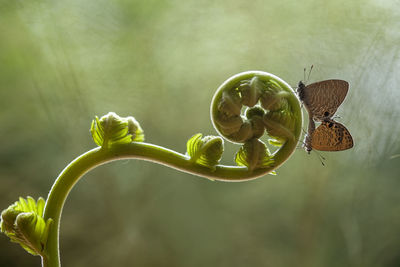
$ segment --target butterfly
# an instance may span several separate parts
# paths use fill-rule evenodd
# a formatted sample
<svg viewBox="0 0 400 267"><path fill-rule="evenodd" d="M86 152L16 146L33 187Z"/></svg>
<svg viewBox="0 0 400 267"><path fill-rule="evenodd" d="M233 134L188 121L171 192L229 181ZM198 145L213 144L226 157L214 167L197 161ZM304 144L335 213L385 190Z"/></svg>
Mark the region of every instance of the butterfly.
<svg viewBox="0 0 400 267"><path fill-rule="evenodd" d="M307 86L301 81L299 82L297 90L299 98L304 105L309 115L309 125L307 134L304 141L305 150L309 153L313 149L324 151L339 151L352 148L354 144L351 134L344 125L333 120L333 117L339 107L344 100L347 94L349 86L348 81L332 79L313 83ZM315 121L321 122L322 123L315 129Z"/></svg>

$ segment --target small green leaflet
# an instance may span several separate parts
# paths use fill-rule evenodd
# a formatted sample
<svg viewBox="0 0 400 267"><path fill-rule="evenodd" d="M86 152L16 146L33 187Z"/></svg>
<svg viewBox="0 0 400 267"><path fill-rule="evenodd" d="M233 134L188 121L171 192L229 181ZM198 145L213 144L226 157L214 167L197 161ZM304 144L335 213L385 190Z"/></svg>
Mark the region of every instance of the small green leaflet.
<svg viewBox="0 0 400 267"><path fill-rule="evenodd" d="M206 136L202 139L202 134L199 133L190 138L187 143L187 154L190 158L191 161L208 168L215 170L215 166L219 163L223 152L223 138L216 136Z"/></svg>
<svg viewBox="0 0 400 267"><path fill-rule="evenodd" d="M26 199L20 197L20 199L1 213L1 231L5 233L10 238L12 242L18 243L28 252L33 255L42 255L46 244L49 230L52 223L52 219L44 220L43 217L43 213L45 202L43 198L39 198L36 204L34 199L30 197Z"/></svg>
<svg viewBox="0 0 400 267"><path fill-rule="evenodd" d="M277 147L281 147L285 142L283 139L283 141L275 139L268 139L268 143L272 145Z"/></svg>
<svg viewBox="0 0 400 267"><path fill-rule="evenodd" d="M100 118L100 119L96 116L92 123L90 131L91 131L94 142L98 145L104 148L107 148L115 144L125 144L130 143L133 141L141 142L144 141L144 136L143 131L140 126L138 122L132 117L123 118L112 112L111 112L106 115Z"/></svg>
<svg viewBox="0 0 400 267"><path fill-rule="evenodd" d="M259 140L254 138L246 142L240 149L236 154L235 158L235 162L236 162L238 166L245 166L251 171L260 168L265 168L273 166L274 161L268 149L264 143Z"/></svg>

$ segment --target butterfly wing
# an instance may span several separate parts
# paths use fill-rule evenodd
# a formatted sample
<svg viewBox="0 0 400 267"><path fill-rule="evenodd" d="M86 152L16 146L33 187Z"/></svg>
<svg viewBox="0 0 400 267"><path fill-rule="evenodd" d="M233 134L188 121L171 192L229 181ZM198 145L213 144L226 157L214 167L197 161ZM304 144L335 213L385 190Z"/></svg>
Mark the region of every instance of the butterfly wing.
<svg viewBox="0 0 400 267"><path fill-rule="evenodd" d="M340 151L352 148L353 146L353 140L351 135L347 128L343 125L339 123L332 120L326 120L321 123L315 130L312 134L311 143L311 148L322 151Z"/></svg>
<svg viewBox="0 0 400 267"><path fill-rule="evenodd" d="M302 100L307 110L314 119L318 121L322 121L333 116L341 104L344 100L347 94L349 86L348 82L341 80L331 79L310 84L305 87L302 92Z"/></svg>

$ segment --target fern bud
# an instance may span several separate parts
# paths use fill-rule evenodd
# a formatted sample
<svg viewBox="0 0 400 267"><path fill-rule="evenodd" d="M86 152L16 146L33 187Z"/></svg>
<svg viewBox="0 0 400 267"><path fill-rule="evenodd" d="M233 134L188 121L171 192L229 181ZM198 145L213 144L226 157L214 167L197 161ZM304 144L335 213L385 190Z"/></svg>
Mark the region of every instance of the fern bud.
<svg viewBox="0 0 400 267"><path fill-rule="evenodd" d="M261 105L264 109L268 110L273 111L285 108L288 105L287 100L285 97L288 93L284 91L279 84L271 80L267 83L267 87L266 88L263 92L260 99Z"/></svg>
<svg viewBox="0 0 400 267"><path fill-rule="evenodd" d="M205 136L203 139L202 134L199 133L190 138L187 143L187 154L190 158L191 161L208 168L215 170L215 167L219 162L222 156L223 150L223 138L216 136Z"/></svg>
<svg viewBox="0 0 400 267"><path fill-rule="evenodd" d="M253 79L243 81L239 87L240 88L238 88L241 93L242 99L242 104L248 106L248 107L252 107L258 103L259 99L262 91L265 85L264 84L256 75L255 77L251 78Z"/></svg>
<svg viewBox="0 0 400 267"><path fill-rule="evenodd" d="M254 138L246 142L240 149L237 153L235 157L235 161L238 166L245 166L251 171L260 168L266 168L272 166L274 162L268 149L264 143L258 139Z"/></svg>
<svg viewBox="0 0 400 267"><path fill-rule="evenodd" d="M43 255L43 254L47 240L49 229L52 223L52 219L44 220L43 213L45 202L43 198L39 198L37 202L29 196L27 199L21 198L16 202L1 213L1 222L0 227L2 232L6 234L11 240L11 241L19 244L28 252L33 255Z"/></svg>
<svg viewBox="0 0 400 267"><path fill-rule="evenodd" d="M125 144L130 143L134 141L140 142L144 140L144 134L142 129L137 121L132 117L123 118L119 116L113 112L111 112L106 115L100 118L100 119L96 116L92 123L90 130L95 143L103 148L107 148L115 144Z"/></svg>
<svg viewBox="0 0 400 267"><path fill-rule="evenodd" d="M296 121L292 113L285 109L280 110L267 112L264 116L263 120L267 131L270 136L275 139L269 143L273 144L282 144L289 139L294 140L293 130L294 130Z"/></svg>
<svg viewBox="0 0 400 267"><path fill-rule="evenodd" d="M242 107L240 95L238 91L236 90L233 90L229 91L223 92L221 102L219 103L218 110L225 114L229 116L235 116L240 115L241 109Z"/></svg>

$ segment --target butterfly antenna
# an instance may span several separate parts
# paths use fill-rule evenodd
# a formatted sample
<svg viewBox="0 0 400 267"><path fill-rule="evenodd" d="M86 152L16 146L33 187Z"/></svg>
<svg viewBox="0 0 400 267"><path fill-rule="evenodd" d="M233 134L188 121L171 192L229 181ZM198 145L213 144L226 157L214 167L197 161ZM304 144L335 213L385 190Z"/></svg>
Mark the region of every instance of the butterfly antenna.
<svg viewBox="0 0 400 267"><path fill-rule="evenodd" d="M306 69L304 66L303 75L303 81L306 82Z"/></svg>
<svg viewBox="0 0 400 267"><path fill-rule="evenodd" d="M326 162L326 158L324 157L318 152L314 150L315 153L317 154L320 161L323 166L326 166L324 162L325 160Z"/></svg>
<svg viewBox="0 0 400 267"><path fill-rule="evenodd" d="M307 83L309 81L310 75L313 68L313 65L311 65L307 78Z"/></svg>

